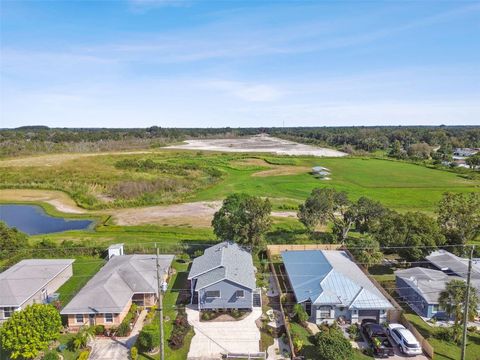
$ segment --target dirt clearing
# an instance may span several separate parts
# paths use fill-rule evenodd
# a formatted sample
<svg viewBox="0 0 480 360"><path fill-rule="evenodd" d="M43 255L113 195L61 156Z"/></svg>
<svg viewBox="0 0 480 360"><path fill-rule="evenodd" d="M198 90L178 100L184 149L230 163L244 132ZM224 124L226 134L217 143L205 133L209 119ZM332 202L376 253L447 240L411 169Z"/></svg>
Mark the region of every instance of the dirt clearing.
<svg viewBox="0 0 480 360"><path fill-rule="evenodd" d="M0 191L0 201L5 202L45 202L55 207L58 211L66 213L79 214L86 213L87 211L77 206L75 202L65 193L58 191L39 190L21 189L5 189Z"/></svg>
<svg viewBox="0 0 480 360"><path fill-rule="evenodd" d="M53 154L34 156L19 158L4 160L0 160L0 167L19 167L44 166L49 167L58 165L68 161L86 157L108 155L124 155L145 154L154 152L152 151L127 151L125 152L110 152L88 153L75 153Z"/></svg>
<svg viewBox="0 0 480 360"><path fill-rule="evenodd" d="M311 146L293 142L265 135L257 135L251 137L231 139L215 139L187 140L186 144L164 147L168 149L199 150L226 152L245 152L272 153L280 155L306 155L324 157L337 157L346 156L347 154L336 150Z"/></svg>
<svg viewBox="0 0 480 360"><path fill-rule="evenodd" d="M213 201L209 202L196 202L179 204L164 206L156 206L140 208L122 209L111 211L112 218L117 225L133 225L152 224L170 226L182 226L205 227L210 227L214 214L222 205L222 201ZM296 218L296 212L282 211L284 212L272 212L272 217L285 217Z"/></svg>

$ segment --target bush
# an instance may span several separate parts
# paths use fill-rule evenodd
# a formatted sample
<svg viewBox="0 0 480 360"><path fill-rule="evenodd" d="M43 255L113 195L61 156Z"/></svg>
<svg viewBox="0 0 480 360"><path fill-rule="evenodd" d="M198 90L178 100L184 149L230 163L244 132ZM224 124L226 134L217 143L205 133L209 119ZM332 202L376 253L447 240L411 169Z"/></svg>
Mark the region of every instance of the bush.
<svg viewBox="0 0 480 360"><path fill-rule="evenodd" d="M44 355L43 360L58 360L59 358L58 354L54 351L49 351Z"/></svg>
<svg viewBox="0 0 480 360"><path fill-rule="evenodd" d="M119 325L117 330L116 333L117 336L122 337L127 336L130 331L130 323L129 321L125 321L125 318L120 325Z"/></svg>
<svg viewBox="0 0 480 360"><path fill-rule="evenodd" d="M322 331L316 335L315 339L317 354L319 360L349 360L353 359L354 354L353 349L348 339L345 338L342 332L335 328L327 328Z"/></svg>
<svg viewBox="0 0 480 360"><path fill-rule="evenodd" d="M296 319L299 323L303 323L307 321L308 319L308 315L305 310L301 304L295 304L293 309L294 315Z"/></svg>
<svg viewBox="0 0 480 360"><path fill-rule="evenodd" d="M168 341L170 348L174 350L179 349L183 346L185 336L186 336L191 328L188 322L187 317L184 310L180 310L177 315L174 324L170 338Z"/></svg>
<svg viewBox="0 0 480 360"><path fill-rule="evenodd" d="M90 352L90 350L85 350L81 352L78 357L77 360L88 360Z"/></svg>
<svg viewBox="0 0 480 360"><path fill-rule="evenodd" d="M348 327L347 331L349 335L350 339L355 340L356 340L360 337L360 333L359 329L357 325L356 325L353 324Z"/></svg>
<svg viewBox="0 0 480 360"><path fill-rule="evenodd" d="M138 338L137 343L139 350L144 351L150 352L155 348L159 346L159 330L154 324L150 324L145 326L140 332Z"/></svg>
<svg viewBox="0 0 480 360"><path fill-rule="evenodd" d="M138 358L138 350L134 345L130 350L130 354L131 360L137 360Z"/></svg>
<svg viewBox="0 0 480 360"><path fill-rule="evenodd" d="M94 329L95 336L96 335L103 335L105 333L105 329L104 325L96 325Z"/></svg>

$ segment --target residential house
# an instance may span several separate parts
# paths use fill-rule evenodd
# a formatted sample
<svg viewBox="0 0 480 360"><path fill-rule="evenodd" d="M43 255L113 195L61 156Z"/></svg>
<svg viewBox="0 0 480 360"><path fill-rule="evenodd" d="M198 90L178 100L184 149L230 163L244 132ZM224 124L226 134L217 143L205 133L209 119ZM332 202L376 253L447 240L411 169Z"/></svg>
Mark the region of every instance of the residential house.
<svg viewBox="0 0 480 360"><path fill-rule="evenodd" d="M107 328L120 325L133 303L142 306L151 307L156 303L158 290L157 282L156 255L123 255L121 256L113 256L100 270L79 292L65 307L60 314L67 316L69 329L77 329L84 325L103 325ZM162 278L161 283L167 282L174 255L160 255L159 260Z"/></svg>
<svg viewBox="0 0 480 360"><path fill-rule="evenodd" d="M47 303L56 298L55 293L73 274L72 267L72 263L76 260L68 259L27 259L19 262L0 274L0 323L6 320L12 315L13 311L20 310L31 304L38 303Z"/></svg>
<svg viewBox="0 0 480 360"><path fill-rule="evenodd" d="M254 302L259 302L259 294L255 289L255 271L251 255L247 250L235 243L231 242L223 242L206 249L203 255L194 259L188 278L190 281L192 297L192 303L198 303L198 310L211 309L252 309Z"/></svg>
<svg viewBox="0 0 480 360"><path fill-rule="evenodd" d="M293 290L297 302L303 305L307 313L310 317L309 321L319 324L324 323L332 323L338 320L350 321L355 324L365 319L373 319L379 322L385 322L387 318L387 311L394 308L382 293L348 255L345 251L329 250L308 250L306 251L285 251L281 253L289 284Z"/></svg>
<svg viewBox="0 0 480 360"><path fill-rule="evenodd" d="M422 317L430 318L439 313L443 314L443 311L439 305L439 295L445 288L447 283L453 279L457 279L462 280L462 278L448 275L441 271L419 267L404 269L395 271L397 293Z"/></svg>

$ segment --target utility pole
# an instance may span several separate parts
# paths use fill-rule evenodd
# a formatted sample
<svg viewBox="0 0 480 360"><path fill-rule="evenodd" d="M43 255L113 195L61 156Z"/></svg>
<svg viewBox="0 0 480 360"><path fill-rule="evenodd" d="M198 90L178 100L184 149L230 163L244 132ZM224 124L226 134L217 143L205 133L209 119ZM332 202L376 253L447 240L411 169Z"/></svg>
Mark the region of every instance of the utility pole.
<svg viewBox="0 0 480 360"><path fill-rule="evenodd" d="M461 356L461 360L466 360L466 354L467 332L468 318L469 308L470 292L472 261L475 246L471 246L471 249L469 258L467 278L467 282L466 297L464 307L463 331L462 349Z"/></svg>
<svg viewBox="0 0 480 360"><path fill-rule="evenodd" d="M159 252L159 249L155 243L156 251L156 267L157 275L158 297L158 306L159 316L160 340L160 360L164 360L164 347L163 340L164 336L163 321L163 300L162 285L162 281L160 277Z"/></svg>

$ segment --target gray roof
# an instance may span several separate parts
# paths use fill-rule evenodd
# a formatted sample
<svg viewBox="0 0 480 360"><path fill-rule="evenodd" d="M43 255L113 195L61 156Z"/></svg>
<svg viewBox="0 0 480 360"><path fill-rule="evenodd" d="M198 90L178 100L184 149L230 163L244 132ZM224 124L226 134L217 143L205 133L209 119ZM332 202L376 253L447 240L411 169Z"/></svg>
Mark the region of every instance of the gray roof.
<svg viewBox="0 0 480 360"><path fill-rule="evenodd" d="M444 290L448 282L454 279L462 280L462 278L454 276L449 276L441 271L419 267L416 267L407 269L395 271L395 275L399 277L418 293L430 304L438 304L439 293Z"/></svg>
<svg viewBox="0 0 480 360"><path fill-rule="evenodd" d="M80 291L67 305L61 312L61 314L94 313L118 313L122 311L135 293L156 293L158 289L157 285L156 270L156 255L124 255L111 258L103 268L91 279L87 283ZM163 273L167 273L175 256L172 255L161 255L159 258L160 267Z"/></svg>
<svg viewBox="0 0 480 360"><path fill-rule="evenodd" d="M206 249L203 255L194 259L188 278L189 279L198 279L194 290L198 290L212 284L222 280L227 280L250 289L255 289L255 273L251 254L243 248L237 244L232 242L223 242Z"/></svg>
<svg viewBox="0 0 480 360"><path fill-rule="evenodd" d="M452 273L458 276L465 278L467 277L468 267L468 260L457 256L445 250L438 250L431 253L426 259L437 268L448 273ZM472 268L472 279L480 280L480 267L478 264L474 264Z"/></svg>
<svg viewBox="0 0 480 360"><path fill-rule="evenodd" d="M314 304L321 305L323 304L345 306L351 309L381 309L394 308L360 268L356 265L344 251L322 250L308 250L304 251L283 251L281 255L298 303L309 300Z"/></svg>
<svg viewBox="0 0 480 360"><path fill-rule="evenodd" d="M27 259L19 262L0 274L0 306L5 307L19 307L47 284L59 275L63 271L75 261L71 259Z"/></svg>

